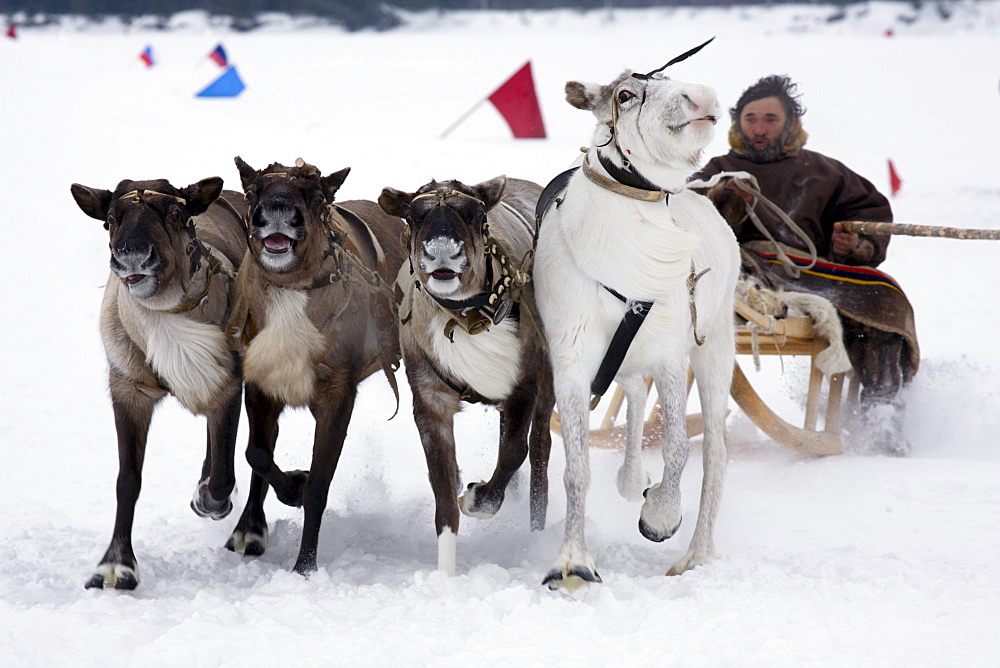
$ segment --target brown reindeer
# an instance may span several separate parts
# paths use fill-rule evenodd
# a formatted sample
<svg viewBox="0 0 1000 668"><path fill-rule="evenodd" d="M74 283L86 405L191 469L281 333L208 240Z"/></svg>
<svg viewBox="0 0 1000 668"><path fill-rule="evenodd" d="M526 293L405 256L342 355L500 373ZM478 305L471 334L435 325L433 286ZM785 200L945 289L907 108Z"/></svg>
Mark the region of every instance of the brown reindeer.
<svg viewBox="0 0 1000 668"><path fill-rule="evenodd" d="M425 453L436 502L435 525L438 536L438 568L454 574L456 558L455 538L459 524L459 511L480 518L492 517L501 507L507 485L530 453L531 466L530 511L532 530L544 529L547 500L547 467L551 442L549 420L554 403L551 369L530 292L528 269L524 264L532 249L535 230L533 210L542 188L532 182L499 177L471 187L458 181L430 182L412 194L386 187L378 202L387 213L405 217L408 226L410 270L399 273L404 299L400 312L402 352L413 397L413 412ZM471 483L458 502L458 471L452 419L463 401L491 403L500 409L500 440L497 466L489 482Z"/></svg>
<svg viewBox="0 0 1000 668"><path fill-rule="evenodd" d="M237 156L236 162L250 208L248 226L250 258L243 263L238 279L235 327L246 342L244 365L247 410L250 429L247 458L254 472L248 503L226 547L246 555L264 553L268 532L263 504L269 484L281 502L305 509L300 550L293 570L305 575L315 571L318 535L330 485L341 453L360 381L382 368L391 381L399 359L398 329L389 277L396 275L405 255L401 242L402 220L384 214L373 201L350 201L333 206L334 194L347 176L349 168L324 177L317 168L299 160L293 168L275 163L257 172ZM276 466L273 455L278 432L278 419L285 406L308 406L316 421L311 470L284 472Z"/></svg>
<svg viewBox="0 0 1000 668"><path fill-rule="evenodd" d="M224 332L234 275L247 249L242 221L245 207L242 194L222 190L223 180L213 176L179 190L165 180L121 181L113 192L72 184L71 192L82 211L103 222L110 234L111 272L105 291L100 318L101 333L109 363L109 383L117 432L119 460L116 519L111 543L86 588L134 589L140 578L130 538L148 433L155 406L168 393L176 397L185 408L208 419L207 449L200 479L190 506L198 515L218 520L226 516L232 508L230 497L234 487L234 448L240 412L241 382L238 359Z"/></svg>

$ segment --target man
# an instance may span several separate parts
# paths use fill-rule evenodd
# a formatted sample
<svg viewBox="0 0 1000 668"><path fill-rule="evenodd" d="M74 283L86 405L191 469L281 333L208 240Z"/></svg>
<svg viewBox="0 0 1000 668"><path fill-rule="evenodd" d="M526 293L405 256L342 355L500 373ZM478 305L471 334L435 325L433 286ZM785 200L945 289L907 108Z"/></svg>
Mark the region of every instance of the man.
<svg viewBox="0 0 1000 668"><path fill-rule="evenodd" d="M724 177L706 193L733 228L743 250L745 268L773 288L814 293L830 299L841 313L845 347L862 384L861 400L869 421L879 423L877 433L869 429L869 439L883 450L902 455L908 447L900 432L899 390L914 374L920 361L911 306L896 282L874 268L885 259L890 236L854 234L843 230L842 221L892 222L890 202L868 181L835 159L803 148L808 136L800 122L805 110L799 102L795 84L788 77L775 75L762 78L745 91L730 111L732 123L729 133L730 153L713 158L694 178L706 180L722 172L746 172L755 178L763 196L781 211L762 205L735 177Z"/></svg>

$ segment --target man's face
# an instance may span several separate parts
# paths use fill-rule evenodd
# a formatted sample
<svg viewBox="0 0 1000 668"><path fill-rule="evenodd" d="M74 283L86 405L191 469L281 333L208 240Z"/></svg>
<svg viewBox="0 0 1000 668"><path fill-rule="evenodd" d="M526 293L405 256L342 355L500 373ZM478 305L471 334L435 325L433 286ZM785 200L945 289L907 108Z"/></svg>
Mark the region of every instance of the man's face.
<svg viewBox="0 0 1000 668"><path fill-rule="evenodd" d="M740 114L740 128L748 157L755 162L768 162L777 158L787 137L787 114L784 107L777 97L767 97L747 103Z"/></svg>

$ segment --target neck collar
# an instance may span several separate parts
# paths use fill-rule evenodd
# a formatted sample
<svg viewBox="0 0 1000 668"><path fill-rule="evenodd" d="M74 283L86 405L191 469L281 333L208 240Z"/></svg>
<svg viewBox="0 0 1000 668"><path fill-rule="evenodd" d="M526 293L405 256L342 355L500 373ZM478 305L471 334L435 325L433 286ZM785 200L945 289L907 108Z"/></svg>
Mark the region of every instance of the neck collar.
<svg viewBox="0 0 1000 668"><path fill-rule="evenodd" d="M589 159L585 156L582 167L583 173L590 181L603 188L620 195L641 201L654 202L663 201L669 204L669 193L658 188L639 175L635 175L648 185L635 185L636 181L628 178L628 172L614 165L610 160L598 154L598 158L602 165L614 178L610 179L595 171L589 165Z"/></svg>

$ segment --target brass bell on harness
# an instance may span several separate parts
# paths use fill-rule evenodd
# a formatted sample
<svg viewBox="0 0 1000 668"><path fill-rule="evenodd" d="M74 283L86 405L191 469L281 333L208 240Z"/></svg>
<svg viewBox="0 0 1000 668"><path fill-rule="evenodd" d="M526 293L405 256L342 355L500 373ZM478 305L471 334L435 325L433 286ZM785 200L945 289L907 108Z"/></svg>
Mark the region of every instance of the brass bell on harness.
<svg viewBox="0 0 1000 668"><path fill-rule="evenodd" d="M470 308L466 314L466 328L470 335L476 335L488 331L492 321L478 310Z"/></svg>

